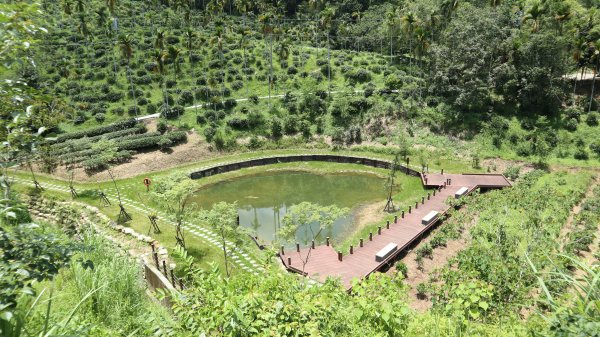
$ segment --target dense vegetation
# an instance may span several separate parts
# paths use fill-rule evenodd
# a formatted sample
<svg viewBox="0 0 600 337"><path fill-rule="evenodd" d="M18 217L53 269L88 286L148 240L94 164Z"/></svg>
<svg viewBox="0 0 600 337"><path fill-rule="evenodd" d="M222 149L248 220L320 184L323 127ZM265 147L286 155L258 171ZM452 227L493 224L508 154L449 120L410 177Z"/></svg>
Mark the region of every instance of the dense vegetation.
<svg viewBox="0 0 600 337"><path fill-rule="evenodd" d="M595 0L431 1L312 1L263 2L237 1L42 0L0 4L0 78L1 189L0 210L0 331L7 336L87 335L91 336L140 335L283 335L398 336L481 335L592 336L599 332L598 261L599 187L592 188L600 154L600 113L595 87L600 55L600 4ZM417 166L438 166L448 158L479 170L480 158L525 159L537 168L523 175L515 165L504 173L516 182L513 188L473 195L458 202L469 207L452 213L448 221L415 251L418 268L449 242L464 237L467 244L416 288L418 299L427 299L434 305L423 313L411 310L406 264L397 264L397 272L381 273L354 285L350 294L333 279L319 285L280 271L270 249L260 253L266 260L257 275L238 268L229 260L245 241L232 205L219 204L212 210L197 212L186 205L186 196L196 188L184 174L190 166L157 174L164 179L149 195L155 200L132 202L136 193L129 180L98 183L99 189L34 174L32 161L50 171L59 164L95 172L130 159L137 151L168 148L186 140L191 127L217 150L257 150L278 147L322 147L334 150L346 147L387 158L413 156ZM176 247L177 274L188 286L184 291L159 293L157 298L170 301L172 311L167 311L146 294L137 263L89 228L59 227L48 223L33 224L24 199L30 197L77 199L99 207L111 188L119 202L104 211L137 230L160 211L168 215L155 234ZM145 114L160 114L156 133L134 119ZM185 235L190 227L212 234L213 246ZM29 168L34 187L26 187L24 172L11 172L15 163ZM416 188L394 197L416 196L422 191ZM126 206L135 220L120 219ZM571 164L567 169L547 164Z"/></svg>

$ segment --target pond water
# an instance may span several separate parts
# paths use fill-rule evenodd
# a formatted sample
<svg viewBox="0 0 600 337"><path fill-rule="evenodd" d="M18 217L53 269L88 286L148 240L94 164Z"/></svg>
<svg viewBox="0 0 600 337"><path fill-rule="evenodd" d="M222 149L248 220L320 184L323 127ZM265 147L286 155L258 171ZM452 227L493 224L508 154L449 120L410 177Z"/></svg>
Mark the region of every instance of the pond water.
<svg viewBox="0 0 600 337"><path fill-rule="evenodd" d="M209 209L215 203L222 201L230 203L237 202L240 224L249 228L262 241L269 243L277 239L277 234L281 225L281 221L290 206L306 201L323 205L329 205L334 204L340 207L348 207L350 211L348 215L337 220L328 233L322 233L317 241L321 242L328 236L338 243L351 233L355 223L355 212L363 205L374 202L385 200L384 179L370 174L341 173L337 174L318 174L305 172L283 171L278 171L245 176L220 182L206 186L198 191L190 197L190 201L202 208ZM306 233L297 233L297 241L306 244L308 240ZM288 247L294 242L287 242Z"/></svg>

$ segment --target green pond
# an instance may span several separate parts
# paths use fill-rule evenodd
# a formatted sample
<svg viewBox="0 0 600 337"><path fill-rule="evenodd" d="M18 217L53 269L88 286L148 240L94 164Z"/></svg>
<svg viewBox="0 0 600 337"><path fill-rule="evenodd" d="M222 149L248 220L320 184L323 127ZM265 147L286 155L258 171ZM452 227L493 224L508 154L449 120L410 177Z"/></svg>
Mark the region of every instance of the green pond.
<svg viewBox="0 0 600 337"><path fill-rule="evenodd" d="M190 197L190 201L202 208L209 209L215 203L223 201L230 203L237 202L240 224L249 228L261 241L269 243L277 239L278 230L281 226L281 221L289 207L305 201L325 205L333 204L351 209L349 214L337 220L328 233L322 232L317 241L322 242L327 236L338 242L342 241L347 235L351 234L355 224L355 214L364 204L385 200L384 179L371 174L342 173L330 174L318 174L305 172L287 171L277 171L245 176L208 185L199 190ZM297 233L297 242L307 243L308 237L306 233ZM295 243L288 241L287 246Z"/></svg>

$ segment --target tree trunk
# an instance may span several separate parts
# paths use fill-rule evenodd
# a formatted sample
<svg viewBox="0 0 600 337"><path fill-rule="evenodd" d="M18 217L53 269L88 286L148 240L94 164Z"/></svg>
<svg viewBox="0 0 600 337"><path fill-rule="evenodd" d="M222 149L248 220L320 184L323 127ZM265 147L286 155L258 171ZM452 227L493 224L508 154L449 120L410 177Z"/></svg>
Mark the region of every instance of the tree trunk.
<svg viewBox="0 0 600 337"><path fill-rule="evenodd" d="M597 57L597 62L595 70L593 74L594 75L593 78L589 104L588 113L591 111L594 97L595 85L596 79L598 72L598 67L600 63L600 55L596 55Z"/></svg>

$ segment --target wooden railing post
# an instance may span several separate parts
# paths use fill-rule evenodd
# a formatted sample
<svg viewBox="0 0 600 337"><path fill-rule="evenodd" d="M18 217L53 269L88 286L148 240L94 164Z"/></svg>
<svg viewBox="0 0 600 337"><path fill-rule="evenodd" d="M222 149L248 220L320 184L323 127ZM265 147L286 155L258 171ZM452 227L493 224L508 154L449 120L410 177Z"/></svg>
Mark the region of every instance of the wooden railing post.
<svg viewBox="0 0 600 337"><path fill-rule="evenodd" d="M330 239L328 236L326 239L326 245L329 246L330 244Z"/></svg>
<svg viewBox="0 0 600 337"><path fill-rule="evenodd" d="M424 204L425 198L426 197L422 197L421 204Z"/></svg>
<svg viewBox="0 0 600 337"><path fill-rule="evenodd" d="M408 211L409 215L411 212L411 206L409 206Z"/></svg>
<svg viewBox="0 0 600 337"><path fill-rule="evenodd" d="M299 243L296 243L296 248L297 252L300 252L300 247Z"/></svg>
<svg viewBox="0 0 600 337"><path fill-rule="evenodd" d="M398 220L398 216L396 214L394 217L394 224L397 224Z"/></svg>
<svg viewBox="0 0 600 337"><path fill-rule="evenodd" d="M372 241L372 237L373 235L371 231L369 234L369 241Z"/></svg>
<svg viewBox="0 0 600 337"><path fill-rule="evenodd" d="M378 235L381 235L381 228L382 230L381 226L378 226Z"/></svg>
<svg viewBox="0 0 600 337"><path fill-rule="evenodd" d="M315 249L315 242L313 239L311 242L311 248L314 249Z"/></svg>
<svg viewBox="0 0 600 337"><path fill-rule="evenodd" d="M284 247L282 244L281 249L281 255L285 255Z"/></svg>
<svg viewBox="0 0 600 337"><path fill-rule="evenodd" d="M386 229L389 229L390 227L390 222L391 221L387 220L386 225Z"/></svg>
<svg viewBox="0 0 600 337"><path fill-rule="evenodd" d="M436 189L434 189L433 192L433 196L437 195L436 194Z"/></svg>
<svg viewBox="0 0 600 337"><path fill-rule="evenodd" d="M164 259L162 262L164 274L167 278L168 277L167 266L166 267L166 262Z"/></svg>
<svg viewBox="0 0 600 337"><path fill-rule="evenodd" d="M353 254L353 247L354 246L350 245L350 254Z"/></svg>
<svg viewBox="0 0 600 337"><path fill-rule="evenodd" d="M427 195L427 200L430 200L431 195L429 192Z"/></svg>
<svg viewBox="0 0 600 337"><path fill-rule="evenodd" d="M401 212L401 218L404 218L405 216L405 212L403 209Z"/></svg>
<svg viewBox="0 0 600 337"><path fill-rule="evenodd" d="M361 246L359 247L363 247L363 243L364 245L363 240L361 237L359 245Z"/></svg>
<svg viewBox="0 0 600 337"><path fill-rule="evenodd" d="M342 261L342 257L343 259L342 253L338 251L338 260L341 261Z"/></svg>
<svg viewBox="0 0 600 337"><path fill-rule="evenodd" d="M288 266L291 266L292 262L291 264L291 257L288 257Z"/></svg>
<svg viewBox="0 0 600 337"><path fill-rule="evenodd" d="M418 209L418 203L419 205L418 200L415 204L415 209Z"/></svg>

